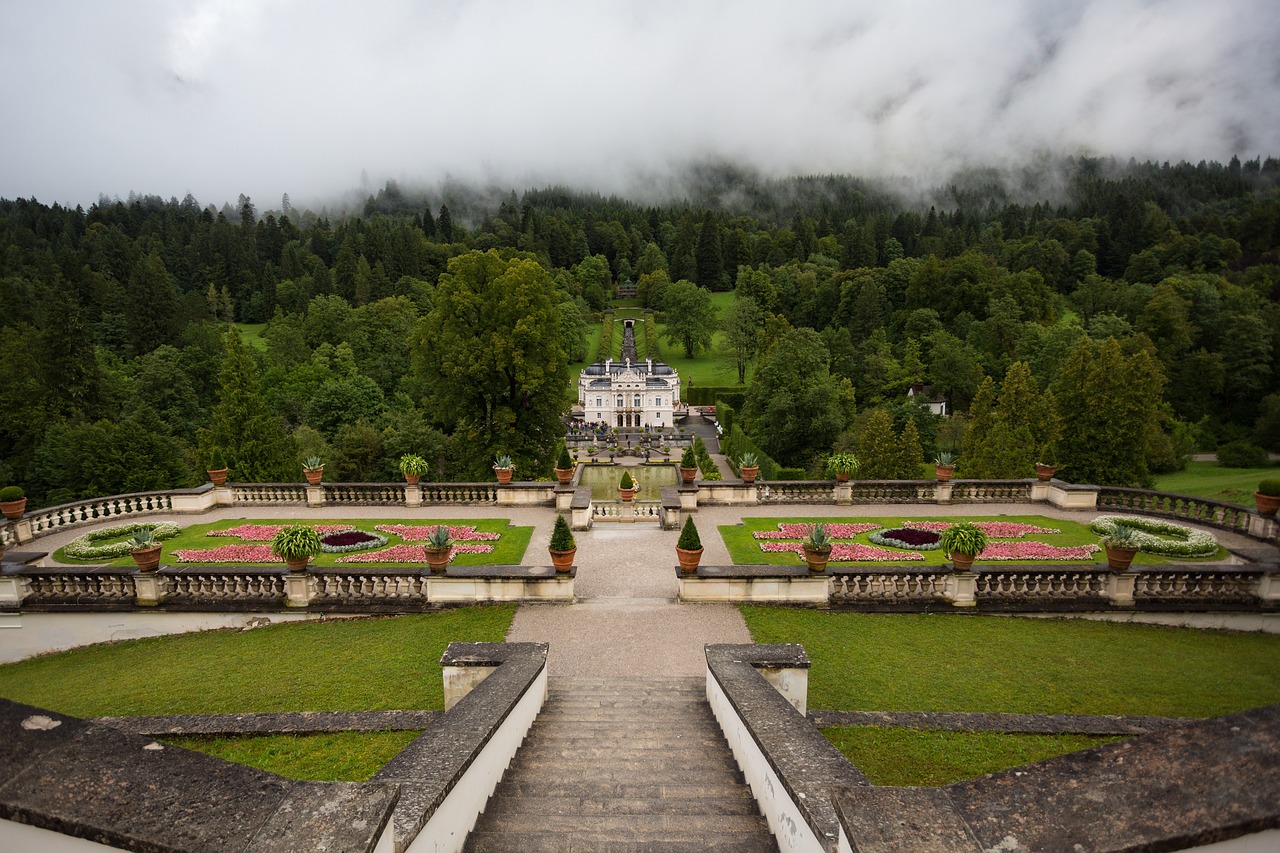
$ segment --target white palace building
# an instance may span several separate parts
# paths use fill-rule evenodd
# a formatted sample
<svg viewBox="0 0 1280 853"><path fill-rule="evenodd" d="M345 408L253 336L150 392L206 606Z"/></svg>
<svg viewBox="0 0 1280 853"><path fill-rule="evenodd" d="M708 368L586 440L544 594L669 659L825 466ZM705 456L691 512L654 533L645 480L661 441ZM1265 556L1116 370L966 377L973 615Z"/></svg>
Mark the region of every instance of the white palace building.
<svg viewBox="0 0 1280 853"><path fill-rule="evenodd" d="M680 380L674 368L662 362L648 359L642 362L634 359L635 355L633 319L624 321L623 360L598 362L589 365L581 372L578 384L578 402L583 412L583 419L590 423L602 423L619 428L671 428L674 424L674 414L680 399Z"/></svg>

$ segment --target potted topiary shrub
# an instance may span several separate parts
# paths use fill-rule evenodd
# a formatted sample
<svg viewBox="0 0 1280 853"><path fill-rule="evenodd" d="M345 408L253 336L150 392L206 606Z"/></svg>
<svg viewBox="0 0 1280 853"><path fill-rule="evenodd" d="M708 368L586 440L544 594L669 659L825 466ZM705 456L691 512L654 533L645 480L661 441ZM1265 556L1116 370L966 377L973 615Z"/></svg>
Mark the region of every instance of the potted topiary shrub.
<svg viewBox="0 0 1280 853"><path fill-rule="evenodd" d="M755 452L749 451L745 451L739 458L738 462L740 475L744 483L752 483L756 480L759 471L758 460L758 456Z"/></svg>
<svg viewBox="0 0 1280 853"><path fill-rule="evenodd" d="M506 454L500 454L495 457L495 461L493 466L499 483L505 485L511 482L515 468L511 456Z"/></svg>
<svg viewBox="0 0 1280 853"><path fill-rule="evenodd" d="M6 519L15 520L20 519L24 513L27 501L24 490L20 486L12 485L0 489L0 511Z"/></svg>
<svg viewBox="0 0 1280 853"><path fill-rule="evenodd" d="M308 561L321 551L321 538L315 528L304 524L293 524L283 528L276 533L271 542L271 553L283 558L291 572L305 572Z"/></svg>
<svg viewBox="0 0 1280 853"><path fill-rule="evenodd" d="M1260 482L1257 491L1254 495L1258 514L1267 517L1275 516L1280 508L1280 479L1265 479Z"/></svg>
<svg viewBox="0 0 1280 853"><path fill-rule="evenodd" d="M685 447L679 466L680 473L683 484L688 485L693 483L698 473L697 458L692 446Z"/></svg>
<svg viewBox="0 0 1280 853"><path fill-rule="evenodd" d="M133 531L129 543L131 556L135 562L139 571L146 572L157 571L160 562L162 547L161 543L153 537L153 529L149 527L141 527Z"/></svg>
<svg viewBox="0 0 1280 853"><path fill-rule="evenodd" d="M825 570L832 551L832 543L824 523L817 523L810 526L809 533L802 542L802 547L804 558L811 571L820 572Z"/></svg>
<svg viewBox="0 0 1280 853"><path fill-rule="evenodd" d="M309 485L316 486L321 484L324 465L324 461L317 455L312 455L303 460L302 465L306 480Z"/></svg>
<svg viewBox="0 0 1280 853"><path fill-rule="evenodd" d="M436 573L444 573L452 555L452 541L449 535L449 529L443 525L437 525L428 536L424 549L427 563L431 572Z"/></svg>
<svg viewBox="0 0 1280 853"><path fill-rule="evenodd" d="M566 446L561 446L560 453L555 468L555 472L559 484L563 485L567 485L571 483L574 471L574 465Z"/></svg>
<svg viewBox="0 0 1280 853"><path fill-rule="evenodd" d="M629 502L633 500L635 494L638 490L635 480L631 476L630 472L624 471L619 486L619 493L622 501Z"/></svg>
<svg viewBox="0 0 1280 853"><path fill-rule="evenodd" d="M1137 538L1138 529L1122 522L1117 522L1111 532L1102 537L1102 543L1104 547L1109 568L1120 571L1128 570L1139 549Z"/></svg>
<svg viewBox="0 0 1280 853"><path fill-rule="evenodd" d="M549 544L549 552L553 565L558 572L567 573L572 567L574 558L576 554L576 544L568 524L564 516L557 514Z"/></svg>
<svg viewBox="0 0 1280 853"><path fill-rule="evenodd" d="M417 455L407 454L400 457L399 468L408 485L415 485L419 483L420 479L427 471L429 466L424 458Z"/></svg>
<svg viewBox="0 0 1280 853"><path fill-rule="evenodd" d="M677 557L681 571L685 573L694 573L699 565L703 551L703 547L693 518L690 514L686 519L676 546Z"/></svg>
<svg viewBox="0 0 1280 853"><path fill-rule="evenodd" d="M207 474L211 482L216 486L221 486L225 484L228 474L228 470L223 453L219 447L215 447L209 452Z"/></svg>
<svg viewBox="0 0 1280 853"><path fill-rule="evenodd" d="M850 453L835 453L828 458L826 469L827 473L833 475L838 482L847 482L859 470L860 464L855 455Z"/></svg>
<svg viewBox="0 0 1280 853"><path fill-rule="evenodd" d="M968 522L961 522L950 526L943 531L939 540L939 545L950 557L956 569L960 571L967 571L971 568L975 558L984 550L987 544L987 536L981 529Z"/></svg>
<svg viewBox="0 0 1280 853"><path fill-rule="evenodd" d="M947 482L952 478L955 468L955 454L948 451L940 451L935 457L934 462L936 479L940 482Z"/></svg>

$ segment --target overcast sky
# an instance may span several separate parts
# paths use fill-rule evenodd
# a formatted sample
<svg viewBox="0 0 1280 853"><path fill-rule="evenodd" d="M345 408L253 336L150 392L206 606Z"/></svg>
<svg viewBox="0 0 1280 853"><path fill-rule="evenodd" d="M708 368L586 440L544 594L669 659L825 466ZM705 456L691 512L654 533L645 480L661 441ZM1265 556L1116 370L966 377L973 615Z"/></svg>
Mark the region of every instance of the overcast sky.
<svg viewBox="0 0 1280 853"><path fill-rule="evenodd" d="M931 178L963 165L1007 164L1043 151L1191 161L1280 155L1280 4L1272 0L776 0L769 2L502 0L41 0L0 2L0 196L84 204L133 191L220 204L246 192L263 209L278 207L284 191L299 206L368 184L436 182L445 176L522 187L560 181L614 192L654 180L691 161L721 157L780 174L830 172Z"/></svg>

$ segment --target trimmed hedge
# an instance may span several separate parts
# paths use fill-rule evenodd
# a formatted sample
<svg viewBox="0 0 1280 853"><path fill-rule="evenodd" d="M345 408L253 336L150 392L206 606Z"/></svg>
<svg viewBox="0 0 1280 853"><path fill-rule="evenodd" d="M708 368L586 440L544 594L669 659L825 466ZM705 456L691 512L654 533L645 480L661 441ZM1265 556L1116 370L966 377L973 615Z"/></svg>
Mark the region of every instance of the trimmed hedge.
<svg viewBox="0 0 1280 853"><path fill-rule="evenodd" d="M684 402L691 406L716 406L718 415L720 404L717 400L724 399L730 399L732 395L742 396L745 400L745 394L749 387L737 385L727 386L708 386L691 387L684 389L683 394Z"/></svg>

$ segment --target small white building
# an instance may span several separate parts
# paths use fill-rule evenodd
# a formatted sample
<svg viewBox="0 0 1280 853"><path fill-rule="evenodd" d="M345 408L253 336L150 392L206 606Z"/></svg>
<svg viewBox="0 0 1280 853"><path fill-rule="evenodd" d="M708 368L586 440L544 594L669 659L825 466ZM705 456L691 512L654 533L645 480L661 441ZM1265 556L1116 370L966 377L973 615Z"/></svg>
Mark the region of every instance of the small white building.
<svg viewBox="0 0 1280 853"><path fill-rule="evenodd" d="M580 373L578 403L582 408L584 421L600 422L616 428L672 427L675 408L679 402L680 382L675 369L665 363L648 360L641 362L607 360L589 365Z"/></svg>
<svg viewBox="0 0 1280 853"><path fill-rule="evenodd" d="M907 397L926 406L934 415L946 417L947 413L947 404L945 398L935 392L934 387L917 381L908 390Z"/></svg>

